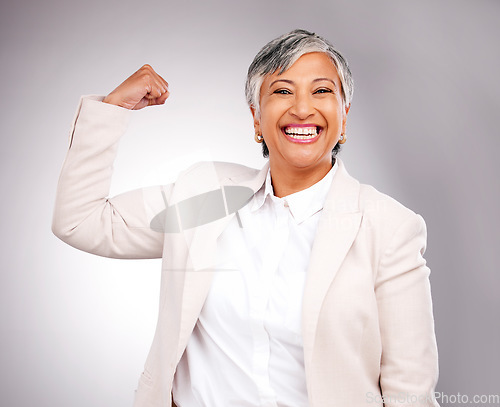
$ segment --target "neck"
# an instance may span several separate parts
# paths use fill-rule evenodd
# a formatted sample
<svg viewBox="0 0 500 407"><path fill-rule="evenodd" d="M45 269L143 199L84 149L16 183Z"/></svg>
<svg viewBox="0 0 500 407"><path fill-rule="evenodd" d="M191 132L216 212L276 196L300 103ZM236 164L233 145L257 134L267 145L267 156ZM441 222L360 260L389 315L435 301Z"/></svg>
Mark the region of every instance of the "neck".
<svg viewBox="0 0 500 407"><path fill-rule="evenodd" d="M325 177L332 167L331 162L319 167L309 168L297 168L284 170L277 165L270 159L270 168L274 195L280 198L306 189L313 185Z"/></svg>

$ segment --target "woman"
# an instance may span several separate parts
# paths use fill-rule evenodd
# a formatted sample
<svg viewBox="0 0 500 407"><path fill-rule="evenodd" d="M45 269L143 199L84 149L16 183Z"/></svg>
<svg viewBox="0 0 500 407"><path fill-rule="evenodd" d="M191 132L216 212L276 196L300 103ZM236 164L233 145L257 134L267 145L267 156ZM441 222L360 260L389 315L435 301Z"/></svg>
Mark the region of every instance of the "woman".
<svg viewBox="0 0 500 407"><path fill-rule="evenodd" d="M78 110L68 152L59 183L53 226L54 234L73 246L99 255L122 258L163 258L159 317L156 333L136 394L135 406L201 406L379 406L438 405L433 398L438 369L428 272L423 255L426 242L425 225L421 217L390 198L350 177L336 152L346 140L345 129L353 91L351 73L345 60L325 39L304 30L295 30L270 42L257 55L249 69L245 92L254 119L255 137L270 162L260 171L229 163L199 163L181 175L174 184L141 189L107 199L112 166L120 136L124 133L130 110L166 102L169 86L150 66L144 66L104 98L83 98Z"/></svg>

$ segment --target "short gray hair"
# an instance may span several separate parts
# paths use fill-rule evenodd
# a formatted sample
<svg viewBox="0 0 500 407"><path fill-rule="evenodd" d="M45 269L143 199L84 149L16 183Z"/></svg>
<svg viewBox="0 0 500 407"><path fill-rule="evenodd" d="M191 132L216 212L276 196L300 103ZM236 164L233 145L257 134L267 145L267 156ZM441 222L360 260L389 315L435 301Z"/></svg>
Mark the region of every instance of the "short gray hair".
<svg viewBox="0 0 500 407"><path fill-rule="evenodd" d="M353 81L350 69L346 60L333 46L330 42L314 33L300 29L296 29L271 41L263 47L255 57L248 70L245 91L247 102L255 111L256 116L260 117L260 89L265 76L273 73L279 70L279 75L289 68L304 54L315 52L321 52L327 54L331 59L337 70L342 87L342 99L345 106L349 106L351 102L353 94Z"/></svg>

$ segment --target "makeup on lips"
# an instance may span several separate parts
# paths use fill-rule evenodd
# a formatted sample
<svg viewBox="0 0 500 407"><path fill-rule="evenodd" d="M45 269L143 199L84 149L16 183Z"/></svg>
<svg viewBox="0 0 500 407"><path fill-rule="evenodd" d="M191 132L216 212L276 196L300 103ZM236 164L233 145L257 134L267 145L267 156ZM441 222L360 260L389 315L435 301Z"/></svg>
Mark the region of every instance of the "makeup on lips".
<svg viewBox="0 0 500 407"><path fill-rule="evenodd" d="M283 127L282 132L288 140L292 142L299 143L308 143L313 142L317 140L322 131L322 127L312 124L291 124Z"/></svg>

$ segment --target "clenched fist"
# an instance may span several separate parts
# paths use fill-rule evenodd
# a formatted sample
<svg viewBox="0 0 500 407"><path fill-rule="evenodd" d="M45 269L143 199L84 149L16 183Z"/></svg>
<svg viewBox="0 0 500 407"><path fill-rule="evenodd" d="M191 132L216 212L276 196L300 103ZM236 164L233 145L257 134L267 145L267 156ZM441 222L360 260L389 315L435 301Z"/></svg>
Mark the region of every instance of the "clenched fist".
<svg viewBox="0 0 500 407"><path fill-rule="evenodd" d="M107 96L104 98L103 102L119 106L133 110L138 110L147 106L164 104L169 95L168 83L159 75L155 72L151 66L146 64L128 78Z"/></svg>

